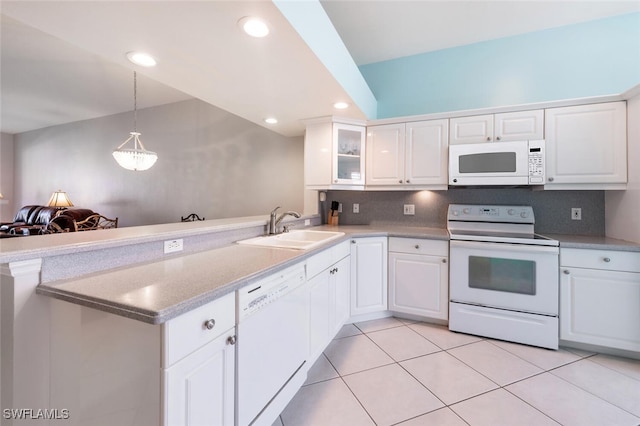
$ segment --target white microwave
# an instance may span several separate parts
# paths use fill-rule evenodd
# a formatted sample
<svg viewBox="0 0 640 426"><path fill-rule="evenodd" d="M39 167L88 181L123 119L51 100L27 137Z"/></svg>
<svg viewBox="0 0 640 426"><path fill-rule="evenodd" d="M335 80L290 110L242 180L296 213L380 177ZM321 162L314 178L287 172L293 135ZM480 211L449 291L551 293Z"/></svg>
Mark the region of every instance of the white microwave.
<svg viewBox="0 0 640 426"><path fill-rule="evenodd" d="M545 140L532 140L528 141L498 142L449 145L449 185L456 186L493 185L542 185L545 181Z"/></svg>

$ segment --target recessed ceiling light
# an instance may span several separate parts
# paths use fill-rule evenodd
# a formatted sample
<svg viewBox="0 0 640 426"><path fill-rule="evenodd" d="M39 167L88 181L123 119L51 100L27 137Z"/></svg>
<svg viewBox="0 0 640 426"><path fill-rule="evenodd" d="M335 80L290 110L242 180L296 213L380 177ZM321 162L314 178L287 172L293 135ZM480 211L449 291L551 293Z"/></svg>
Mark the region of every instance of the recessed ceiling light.
<svg viewBox="0 0 640 426"><path fill-rule="evenodd" d="M266 22L260 18L248 16L243 18L239 20L238 25L249 35L253 37L258 37L258 38L267 36L269 33L269 28Z"/></svg>
<svg viewBox="0 0 640 426"><path fill-rule="evenodd" d="M264 119L265 123L270 124L277 124L278 122L279 121L275 118L271 117Z"/></svg>
<svg viewBox="0 0 640 426"><path fill-rule="evenodd" d="M148 54L143 52L131 51L126 54L127 58L134 64L146 67L150 67L155 66L157 62L152 56Z"/></svg>
<svg viewBox="0 0 640 426"><path fill-rule="evenodd" d="M349 104L345 102L337 102L332 106L337 109L345 109L349 107Z"/></svg>

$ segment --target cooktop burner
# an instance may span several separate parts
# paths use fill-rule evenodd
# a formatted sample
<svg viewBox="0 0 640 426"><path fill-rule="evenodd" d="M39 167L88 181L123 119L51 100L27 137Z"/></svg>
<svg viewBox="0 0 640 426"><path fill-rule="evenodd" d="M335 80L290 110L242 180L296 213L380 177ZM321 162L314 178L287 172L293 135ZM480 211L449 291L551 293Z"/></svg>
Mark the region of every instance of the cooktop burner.
<svg viewBox="0 0 640 426"><path fill-rule="evenodd" d="M452 240L480 241L555 246L559 245L559 241L534 233L534 227L535 220L532 206L463 205L457 204L450 204L448 211L447 229Z"/></svg>

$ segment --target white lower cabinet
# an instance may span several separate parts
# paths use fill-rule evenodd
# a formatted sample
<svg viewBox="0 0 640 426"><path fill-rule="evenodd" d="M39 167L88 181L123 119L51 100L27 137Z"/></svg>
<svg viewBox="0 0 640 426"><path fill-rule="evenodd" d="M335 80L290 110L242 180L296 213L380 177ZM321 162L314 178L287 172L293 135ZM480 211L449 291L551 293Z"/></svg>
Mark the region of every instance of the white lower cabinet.
<svg viewBox="0 0 640 426"><path fill-rule="evenodd" d="M572 249L560 249L560 339L566 343L572 342L630 351L640 351L640 253L615 251Z"/></svg>
<svg viewBox="0 0 640 426"><path fill-rule="evenodd" d="M448 241L442 241L406 238L389 238L389 311L419 316L424 318L444 321L448 321Z"/></svg>
<svg viewBox="0 0 640 426"><path fill-rule="evenodd" d="M234 382L235 346L229 344L229 336L223 335L164 371L165 389L165 425L234 425Z"/></svg>
<svg viewBox="0 0 640 426"><path fill-rule="evenodd" d="M366 238L355 238L351 240L351 299L350 316L354 316L378 312L387 310L387 237L368 237Z"/></svg>
<svg viewBox="0 0 640 426"><path fill-rule="evenodd" d="M346 242L320 253L307 261L309 297L309 365L313 364L349 317L350 295L350 289L349 285L350 275L349 242Z"/></svg>
<svg viewBox="0 0 640 426"><path fill-rule="evenodd" d="M235 294L231 293L208 304L168 321L163 328L163 424L168 426L173 425L234 425L235 375Z"/></svg>

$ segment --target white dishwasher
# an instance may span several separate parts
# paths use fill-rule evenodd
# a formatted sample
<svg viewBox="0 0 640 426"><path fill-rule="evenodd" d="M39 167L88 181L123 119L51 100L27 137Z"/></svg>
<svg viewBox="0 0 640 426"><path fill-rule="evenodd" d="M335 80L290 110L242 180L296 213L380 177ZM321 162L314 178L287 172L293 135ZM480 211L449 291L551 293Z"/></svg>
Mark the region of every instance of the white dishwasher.
<svg viewBox="0 0 640 426"><path fill-rule="evenodd" d="M237 353L236 422L237 426L258 425L271 425L306 379L308 368L306 361L308 354L308 301L304 265L296 265L238 290L238 311Z"/></svg>

